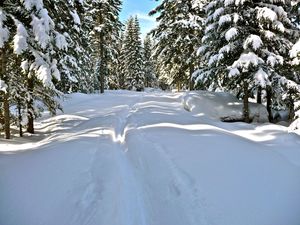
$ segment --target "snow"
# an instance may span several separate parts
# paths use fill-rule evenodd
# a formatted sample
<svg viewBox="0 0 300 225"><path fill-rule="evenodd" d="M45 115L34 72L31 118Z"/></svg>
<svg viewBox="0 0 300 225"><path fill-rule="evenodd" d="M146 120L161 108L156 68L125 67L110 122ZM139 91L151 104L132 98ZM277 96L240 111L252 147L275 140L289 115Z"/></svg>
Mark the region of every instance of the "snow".
<svg viewBox="0 0 300 225"><path fill-rule="evenodd" d="M230 45L226 45L222 47L219 51L219 53L229 53L231 49L231 46Z"/></svg>
<svg viewBox="0 0 300 225"><path fill-rule="evenodd" d="M239 21L240 17L237 13L234 13L233 16L233 21L235 24Z"/></svg>
<svg viewBox="0 0 300 225"><path fill-rule="evenodd" d="M272 32L267 30L263 32L265 37L269 40L271 40L275 37L277 36Z"/></svg>
<svg viewBox="0 0 300 225"><path fill-rule="evenodd" d="M43 0L25 0L23 1L22 1L25 7L28 11L30 11L35 7L37 11L42 9L44 5L43 4Z"/></svg>
<svg viewBox="0 0 300 225"><path fill-rule="evenodd" d="M65 36L57 32L55 32L55 36L56 46L57 46L59 50L67 50L68 46L68 44L66 40Z"/></svg>
<svg viewBox="0 0 300 225"><path fill-rule="evenodd" d="M11 225L34 225L41 224L50 225L65 224L80 225L84 224L97 225L162 225L208 225L212 224L225 225L263 225L267 224L278 225L286 224L298 225L300 220L300 154L299 149L300 139L297 134L288 132L286 127L268 124L223 123L218 120L220 116L240 113L241 103L230 94L202 92L178 93L153 92L139 93L124 91L115 91L100 95L71 94L64 103L64 113L54 117L44 117L36 123L37 134L7 141L0 140L0 180L1 186L0 199L0 224ZM267 114L264 107L251 104L251 112L258 110L261 116Z"/></svg>
<svg viewBox="0 0 300 225"><path fill-rule="evenodd" d="M290 131L299 130L300 128L300 118L296 119L290 126L289 129Z"/></svg>
<svg viewBox="0 0 300 225"><path fill-rule="evenodd" d="M228 22L232 22L230 21L232 20L230 15L226 14L228 15L225 15L221 16L218 22L219 24L219 26L221 26L226 23Z"/></svg>
<svg viewBox="0 0 300 225"><path fill-rule="evenodd" d="M216 9L214 13L213 14L213 19L216 20L217 20L218 16L219 18L221 14L222 15L224 13L224 9L225 8L221 7L217 9Z"/></svg>
<svg viewBox="0 0 300 225"><path fill-rule="evenodd" d="M5 19L6 21L6 16L1 8L0 9L0 48L2 48L3 47L5 42L8 40L9 36L9 31L5 25L4 24Z"/></svg>
<svg viewBox="0 0 300 225"><path fill-rule="evenodd" d="M57 67L57 60L55 59L53 59L51 67L51 73L54 78L59 81L61 77L60 74L60 73Z"/></svg>
<svg viewBox="0 0 300 225"><path fill-rule="evenodd" d="M233 69L230 69L229 73L229 77L233 77L239 75L240 75L240 71L236 68L231 68Z"/></svg>
<svg viewBox="0 0 300 225"><path fill-rule="evenodd" d="M242 118L243 112L243 105L242 101L240 101L234 96L228 93L218 92L194 91L195 92L190 92L183 97L183 102L184 108L191 112L196 113L203 116L208 117L214 120L219 120L223 117L235 117ZM268 113L265 107L259 104L250 103L250 117L259 122L268 122Z"/></svg>
<svg viewBox="0 0 300 225"><path fill-rule="evenodd" d="M209 66L211 66L218 61L219 55L220 54L215 54L217 55L212 55L209 60L208 63Z"/></svg>
<svg viewBox="0 0 300 225"><path fill-rule="evenodd" d="M274 68L276 64L277 66L278 64L283 65L284 62L284 58L282 56L273 54L274 53L268 53L270 54L267 59L267 61L268 65L269 65Z"/></svg>
<svg viewBox="0 0 300 225"><path fill-rule="evenodd" d="M267 85L270 85L270 82L268 78L268 74L261 68L259 68L259 69L255 74L254 76L256 85L260 86L261 87L266 88Z"/></svg>
<svg viewBox="0 0 300 225"><path fill-rule="evenodd" d="M15 23L17 27L16 35L14 37L14 52L18 55L19 55L28 48L28 45L27 40L28 34L25 28L22 23L16 20L15 19Z"/></svg>
<svg viewBox="0 0 300 225"><path fill-rule="evenodd" d="M236 36L238 33L237 29L234 27L230 28L225 34L225 38L228 42L235 37L236 37Z"/></svg>
<svg viewBox="0 0 300 225"><path fill-rule="evenodd" d="M272 22L276 21L278 18L276 13L271 9L267 7L261 7L263 8L258 8L257 11L257 19L262 20L262 19L269 20Z"/></svg>
<svg viewBox="0 0 300 225"><path fill-rule="evenodd" d="M28 60L25 60L21 62L21 67L23 72L25 72L29 69L29 65Z"/></svg>
<svg viewBox="0 0 300 225"><path fill-rule="evenodd" d="M235 5L237 6L242 5L246 2L248 1L246 0L235 0Z"/></svg>
<svg viewBox="0 0 300 225"><path fill-rule="evenodd" d="M224 3L225 7L230 6L230 5L235 3L235 0L225 0Z"/></svg>
<svg viewBox="0 0 300 225"><path fill-rule="evenodd" d="M252 34L248 36L245 41L243 47L245 48L243 49L247 49L251 44L251 46L255 51L259 49L263 44L263 43L260 37L256 35L252 35Z"/></svg>
<svg viewBox="0 0 300 225"><path fill-rule="evenodd" d="M74 23L78 25L81 25L81 21L79 16L76 11L71 11L70 13L73 18Z"/></svg>
<svg viewBox="0 0 300 225"><path fill-rule="evenodd" d="M275 21L274 23L274 27L278 30L283 33L285 32L285 28L283 24L279 21Z"/></svg>
<svg viewBox="0 0 300 225"><path fill-rule="evenodd" d="M54 27L54 23L50 17L49 18L48 11L45 9L41 9L39 12L39 17L33 15L31 24L33 31L35 39L43 49L45 49L50 41L50 33L51 27Z"/></svg>
<svg viewBox="0 0 300 225"><path fill-rule="evenodd" d="M6 92L7 88L7 86L4 81L0 79L0 91L5 92Z"/></svg>
<svg viewBox="0 0 300 225"><path fill-rule="evenodd" d="M206 33L212 30L216 29L216 24L215 23L211 23L213 24L208 24L210 25L206 26L205 31Z"/></svg>
<svg viewBox="0 0 300 225"><path fill-rule="evenodd" d="M297 57L300 51L300 38L292 48L290 52L290 56L293 58Z"/></svg>
<svg viewBox="0 0 300 225"><path fill-rule="evenodd" d="M254 53L252 52L248 52L250 53L245 53L241 55L239 59L233 63L232 68L242 68L244 70L248 70L248 69L252 64L252 66L256 66L263 63L264 61Z"/></svg>

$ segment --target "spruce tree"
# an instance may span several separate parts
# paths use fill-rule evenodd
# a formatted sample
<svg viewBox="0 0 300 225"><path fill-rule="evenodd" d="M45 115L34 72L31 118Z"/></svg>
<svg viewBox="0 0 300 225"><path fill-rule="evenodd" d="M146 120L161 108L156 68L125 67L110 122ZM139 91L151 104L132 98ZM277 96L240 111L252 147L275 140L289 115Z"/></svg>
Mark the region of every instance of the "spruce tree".
<svg viewBox="0 0 300 225"><path fill-rule="evenodd" d="M124 87L129 90L133 90L142 91L144 88L144 70L143 53L142 42L141 44L139 22L137 17L130 17L126 24L126 29L124 35L124 39L121 51L121 63L124 70Z"/></svg>
<svg viewBox="0 0 300 225"><path fill-rule="evenodd" d="M159 23L158 27L154 29L151 33L153 35L156 42L155 48L154 57L162 59L162 67L174 67L170 70L174 72L169 76L170 83L176 84L181 86L183 84L193 90L192 76L198 61L196 55L196 47L200 45L200 41L199 37L203 34L203 5L204 1L193 0L189 1L171 0L163 0L159 6L150 12L150 15L158 14L157 20Z"/></svg>
<svg viewBox="0 0 300 225"><path fill-rule="evenodd" d="M232 90L244 98L244 118L246 122L250 122L248 103L248 98L261 88L266 90L267 96L268 110L271 118L271 100L275 86L279 85L278 80L282 77L281 70L287 62L285 60L292 45L292 34L294 28L284 9L285 5L285 1L274 1L270 0L258 1L247 0L243 1L220 0L210 1L206 8L207 14L205 35L203 38L203 44L199 51L204 55L208 66L199 72L198 81L213 90L219 89L224 90Z"/></svg>
<svg viewBox="0 0 300 225"><path fill-rule="evenodd" d="M152 56L153 50L153 43L150 36L148 34L145 38L143 48L144 46L144 63L145 81L145 87L155 87L157 82L157 80L155 70L155 64Z"/></svg>
<svg viewBox="0 0 300 225"><path fill-rule="evenodd" d="M289 119L293 121L294 122L290 125L292 130L296 129L300 129L300 73L299 75L300 67L300 37L298 37L298 40L295 40L295 43L290 52L290 55L292 60L291 65L294 70L290 71L289 70L290 77L289 75L289 80L286 80L286 85L287 92L284 96L288 104L288 108L290 109ZM296 1L292 1L292 6L290 10L290 14L291 20L299 29L300 23L300 2ZM300 35L300 31L299 30L298 35L299 36Z"/></svg>
<svg viewBox="0 0 300 225"><path fill-rule="evenodd" d="M115 61L117 53L116 47L116 43L119 37L119 33L121 28L121 23L119 20L119 15L121 8L122 4L120 0L111 0L103 1L99 0L95 1L95 0L91 2L92 10L91 15L95 24L93 32L93 44L95 51L94 55L96 66L96 72L98 76L100 85L100 92L103 93L106 85L106 79L110 72L109 68L109 64Z"/></svg>
<svg viewBox="0 0 300 225"><path fill-rule="evenodd" d="M33 103L36 98L42 99L46 106L55 108L59 105L55 101L56 92L52 80L53 78L58 80L60 75L57 66L57 61L52 54L55 52L57 40L56 38L59 34L55 29L54 23L47 10L43 1L11 1L7 0L1 4L0 13L0 37L1 59L2 68L0 78L2 83L6 88L3 99L3 107L6 132L6 138L9 138L9 129L10 119L9 104L14 103L17 99L18 105L24 105L24 112L28 119L28 131L34 133L33 119L34 120L36 111ZM17 98L11 94L25 92L25 97ZM23 67L23 72L14 72L16 67ZM46 102L45 94L51 96ZM7 61L8 56L13 60ZM18 81L18 85L14 84Z"/></svg>

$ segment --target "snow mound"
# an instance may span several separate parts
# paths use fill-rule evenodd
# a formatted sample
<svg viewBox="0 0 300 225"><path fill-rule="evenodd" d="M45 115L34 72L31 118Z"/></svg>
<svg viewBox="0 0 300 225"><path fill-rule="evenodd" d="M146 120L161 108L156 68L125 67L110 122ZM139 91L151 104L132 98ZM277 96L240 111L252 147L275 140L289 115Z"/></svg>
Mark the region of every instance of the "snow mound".
<svg viewBox="0 0 300 225"><path fill-rule="evenodd" d="M243 114L243 102L231 94L227 93L219 92L195 91L187 93L183 96L183 104L185 109L194 113L197 113L198 115L210 117L210 118L219 120L222 118L242 118ZM254 103L249 103L250 113L250 117L254 122L258 122L262 123L264 122L268 122L268 113L265 107L262 105Z"/></svg>
<svg viewBox="0 0 300 225"><path fill-rule="evenodd" d="M300 130L300 118L297 119L290 125L289 130L290 131Z"/></svg>

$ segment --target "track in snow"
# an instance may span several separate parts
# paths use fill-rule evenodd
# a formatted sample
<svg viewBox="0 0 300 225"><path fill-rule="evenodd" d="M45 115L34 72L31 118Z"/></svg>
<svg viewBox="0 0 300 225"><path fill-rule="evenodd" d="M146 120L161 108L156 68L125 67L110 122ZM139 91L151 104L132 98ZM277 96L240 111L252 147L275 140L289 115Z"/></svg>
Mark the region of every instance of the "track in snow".
<svg viewBox="0 0 300 225"><path fill-rule="evenodd" d="M200 123L207 120L195 116L183 108L181 101L182 94L162 93L150 93L116 92L98 96L76 95L65 104L65 114L41 122L38 127L42 133L49 132L48 136L40 141L18 145L10 145L9 149L20 149L25 153L0 155L0 225L71 225L230 225L251 224L262 225L266 224L279 225L282 220L292 225L298 225L293 221L299 221L294 211L300 207L299 190L299 169L280 156L267 145L248 140L235 134L232 130L225 130L215 121L207 125ZM270 212L276 219L266 216ZM277 142L274 148L282 148ZM259 195L259 200L254 199ZM263 151L258 150L259 146Z"/></svg>

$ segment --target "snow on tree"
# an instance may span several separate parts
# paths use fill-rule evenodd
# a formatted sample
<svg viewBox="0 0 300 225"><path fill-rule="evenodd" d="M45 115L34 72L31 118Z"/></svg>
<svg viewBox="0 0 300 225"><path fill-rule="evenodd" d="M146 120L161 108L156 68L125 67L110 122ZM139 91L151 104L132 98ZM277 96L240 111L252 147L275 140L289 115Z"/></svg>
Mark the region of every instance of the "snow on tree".
<svg viewBox="0 0 300 225"><path fill-rule="evenodd" d="M87 1L82 2L75 0L66 1L59 0L57 1L45 1L45 3L49 9L49 13L56 25L55 42L57 50L54 57L59 58L58 65L61 75L60 82L56 83L56 87L61 91L67 93L75 91L86 92L92 92L93 80L91 73L92 64L89 56L92 54L92 47L86 43L91 42L90 38L90 34L93 22L89 15L88 15L92 7Z"/></svg>
<svg viewBox="0 0 300 225"><path fill-rule="evenodd" d="M294 120L290 127L291 130L300 129L300 76L299 72L300 64L300 38L297 39L290 52L290 56L292 60L291 65L294 69L294 71L289 68L289 73L288 80L285 81L287 92L284 96L287 103L290 111L289 118L290 120ZM299 28L300 24L300 2L298 1L292 1L290 12L290 17L292 22Z"/></svg>
<svg viewBox="0 0 300 225"><path fill-rule="evenodd" d="M117 53L117 48L116 44L118 40L120 31L122 25L119 19L119 15L121 8L122 4L120 0L108 0L104 1L100 0L95 0L91 2L92 10L90 12L94 22L93 37L94 55L96 67L96 73L98 77L100 85L100 90L103 94L106 84L106 80L110 73L109 68L109 63L115 62Z"/></svg>
<svg viewBox="0 0 300 225"><path fill-rule="evenodd" d="M161 66L167 68L174 67L170 70L175 72L169 75L169 83L180 85L184 84L192 89L193 85L191 81L191 76L198 61L196 55L196 46L200 45L199 35L200 37L203 32L203 6L206 1L192 0L193 1L169 0L163 0L160 5L150 12L150 15L158 15L156 19L159 23L157 27L151 32L155 40L155 48L154 57L162 59Z"/></svg>
<svg viewBox="0 0 300 225"><path fill-rule="evenodd" d="M120 58L122 66L121 66L124 70L124 87L127 89L140 91L144 89L144 71L143 52L142 43L140 37L140 31L139 22L137 17L131 17L127 20L121 52L121 58Z"/></svg>
<svg viewBox="0 0 300 225"><path fill-rule="evenodd" d="M0 33L1 47L1 58L2 68L0 74L1 78L5 83L7 87L4 96L3 109L5 116L5 123L10 125L10 119L9 104L13 103L17 100L23 103L25 115L28 117L28 131L34 133L33 121L36 113L36 109L33 104L35 99L40 99L48 109L56 109L58 106L54 98L57 94L52 79L54 78L59 80L60 74L57 65L57 60L53 57L53 53L56 49L55 44L55 33L57 34L54 23L47 10L43 1L6 1L0 5L1 19L0 25L3 32ZM21 98L17 98L15 93L27 93ZM19 69L22 64L26 70L17 72L16 65ZM6 137L9 138L9 126L6 124ZM10 57L10 62L6 59ZM50 97L45 98L46 95Z"/></svg>
<svg viewBox="0 0 300 225"><path fill-rule="evenodd" d="M148 35L147 35L144 40L144 46L143 44L144 50L144 63L145 81L145 87L155 87L157 82L157 79L155 69L155 63L152 56L153 50L153 41L152 41L150 36Z"/></svg>
<svg viewBox="0 0 300 225"><path fill-rule="evenodd" d="M198 52L205 58L207 67L198 71L198 76L197 81L211 90L230 90L234 91L244 98L244 117L245 121L249 122L248 97L257 91L259 100L261 97L261 89L265 89L267 93L267 107L271 117L271 101L273 89L281 84L277 80L284 76L281 72L283 67L288 63L284 58L288 58L289 50L292 46L293 33L295 28L289 18L285 9L287 3L283 0L275 1L271 0L259 1L258 2L247 0L243 1L215 0L209 3L206 7L207 14L205 35L202 39L203 44Z"/></svg>
<svg viewBox="0 0 300 225"><path fill-rule="evenodd" d="M114 90L124 88L124 82L122 65L121 60L122 62L122 57L121 52L123 37L123 33L122 29L123 28L123 24L122 23L122 28L120 30L118 36L117 40L114 43L114 48L113 46L114 52L114 57L112 57L108 64L108 70L109 72L107 84L109 89Z"/></svg>

